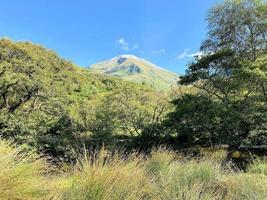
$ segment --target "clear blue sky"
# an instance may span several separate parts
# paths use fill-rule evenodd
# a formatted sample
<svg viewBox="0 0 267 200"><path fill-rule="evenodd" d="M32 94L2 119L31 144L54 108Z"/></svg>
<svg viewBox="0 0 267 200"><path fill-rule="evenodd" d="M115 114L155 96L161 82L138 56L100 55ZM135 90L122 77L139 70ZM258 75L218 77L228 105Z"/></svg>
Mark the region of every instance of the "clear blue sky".
<svg viewBox="0 0 267 200"><path fill-rule="evenodd" d="M184 73L185 67L193 54L197 52L200 44L204 38L206 33L206 28L205 17L209 8L217 2L217 0L0 0L0 37L7 37L16 40L26 40L41 44L56 51L61 56L81 66L88 66L96 62L107 59L122 54L132 54L146 59L160 66L179 73Z"/></svg>

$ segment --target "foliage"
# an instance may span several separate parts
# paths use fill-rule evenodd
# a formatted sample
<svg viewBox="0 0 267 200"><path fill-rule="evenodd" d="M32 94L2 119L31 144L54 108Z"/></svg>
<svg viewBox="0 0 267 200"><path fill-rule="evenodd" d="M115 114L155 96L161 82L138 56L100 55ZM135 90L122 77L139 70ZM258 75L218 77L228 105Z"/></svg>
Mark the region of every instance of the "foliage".
<svg viewBox="0 0 267 200"><path fill-rule="evenodd" d="M227 144L232 147L236 148L242 144L251 145L260 145L266 143L266 128L267 120L266 115L267 101L266 97L267 71L266 53L267 49L266 37L267 33L266 19L267 7L266 2L262 1L247 0L235 1L230 0L215 6L211 9L207 19L209 30L207 38L201 45L202 55L195 57L194 61L189 65L186 74L181 77L180 83L183 85L191 85L197 88L198 92L191 94L185 94L173 102L176 108L175 111L169 114L169 118L166 122L166 126L180 138L192 144L210 145Z"/></svg>
<svg viewBox="0 0 267 200"><path fill-rule="evenodd" d="M163 120L164 116L169 108L167 96L162 95L148 87L128 82L115 78L93 73L85 69L78 68L70 62L64 60L58 57L55 53L40 46L25 42L13 42L7 39L0 39L0 78L0 136L20 144L27 143L34 149L38 151L49 155L57 160L63 160L74 161L78 152L85 146L90 149L100 147L104 144L111 147L119 143L118 136L131 136L140 135L142 131L146 126L158 123Z"/></svg>
<svg viewBox="0 0 267 200"><path fill-rule="evenodd" d="M241 161L251 154L247 153L242 156L241 147L266 144L267 140L267 20L267 3L259 0L227 0L211 9L207 18L209 32L200 49L202 53L189 64L187 72L179 81L181 86L174 89L174 93L180 93L169 104L169 98L165 93L154 90L144 84L137 84L110 77L79 68L70 62L61 58L55 53L43 47L26 42L14 42L8 39L0 39L0 199L160 199L241 199L265 199L267 194L267 170L266 163L256 161L247 167L247 173L232 168L232 164L225 161L231 154ZM164 149L152 150L161 145L174 149L185 147L211 146L211 148L227 144L231 150L241 149L228 154L218 152L213 155L202 153L202 157L188 158ZM61 171L53 171L47 164L45 158L58 167ZM148 73L150 64L134 60L140 64ZM116 149L124 149L122 154ZM104 146L107 150L98 151ZM80 157L82 151L84 156Z"/></svg>

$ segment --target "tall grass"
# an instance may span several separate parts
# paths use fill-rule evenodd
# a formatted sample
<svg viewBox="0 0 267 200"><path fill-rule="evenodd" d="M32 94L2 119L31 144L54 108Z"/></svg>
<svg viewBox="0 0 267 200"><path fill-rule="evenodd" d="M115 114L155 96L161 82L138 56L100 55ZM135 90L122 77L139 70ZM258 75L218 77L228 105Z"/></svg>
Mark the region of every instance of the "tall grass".
<svg viewBox="0 0 267 200"><path fill-rule="evenodd" d="M62 185L62 181L65 186L61 187L61 199L70 200L74 199L79 200L85 200L90 199L94 200L127 199L143 199L150 194L150 183L141 164L141 159L137 157L132 157L127 159L123 159L117 155L113 156L109 156L104 150L98 155L89 157L87 156L80 160L71 173L58 182ZM67 182L64 182L67 178Z"/></svg>
<svg viewBox="0 0 267 200"><path fill-rule="evenodd" d="M22 147L14 147L6 142L0 140L0 200L24 200L43 199L47 198L47 185L45 180L42 175L46 167L45 162L37 157L37 155L31 152L25 153Z"/></svg>
<svg viewBox="0 0 267 200"><path fill-rule="evenodd" d="M257 161L254 162L254 163L249 166L248 171L250 173L258 174L262 174L267 175L267 162Z"/></svg>
<svg viewBox="0 0 267 200"><path fill-rule="evenodd" d="M227 175L223 177L220 181L222 185L226 188L226 194L225 199L244 200L263 200L267 199L267 176L263 175L255 174L250 174L238 173L240 174L235 174L227 176Z"/></svg>
<svg viewBox="0 0 267 200"><path fill-rule="evenodd" d="M220 167L217 163L213 163L209 161L205 160L189 160L182 158L178 158L172 153L165 151L159 150L161 151L153 152L151 158L147 161L147 165L148 169L157 169L157 173L150 173L152 180L156 180L151 184L153 184L155 195L154 199L162 199L171 200L175 199L180 200L189 199L187 200L204 199L215 199L217 195L215 190L211 188L213 183L214 182L219 179L221 175Z"/></svg>
<svg viewBox="0 0 267 200"><path fill-rule="evenodd" d="M6 143L1 141L0 144L0 199L7 200L45 199L62 200L142 200L150 199L155 200L226 200L230 199L241 200L251 200L249 199L262 200L267 199L267 177L265 169L266 164L257 162L253 163L249 168L248 173L234 171L229 167L222 168L221 161L217 156L211 156L198 159L186 158L179 156L173 152L160 149L152 152L150 157L144 157L136 155L122 156L119 154L110 154L103 150L99 154L91 155L86 154L78 160L76 166L69 166L67 169L55 174L49 174L47 164L33 153L25 153L22 147L13 147Z"/></svg>

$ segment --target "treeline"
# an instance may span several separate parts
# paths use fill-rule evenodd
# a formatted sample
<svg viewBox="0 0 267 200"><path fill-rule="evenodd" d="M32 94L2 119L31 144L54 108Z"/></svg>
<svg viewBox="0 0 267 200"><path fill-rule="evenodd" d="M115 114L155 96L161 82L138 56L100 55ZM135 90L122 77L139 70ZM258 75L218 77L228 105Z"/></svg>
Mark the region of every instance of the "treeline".
<svg viewBox="0 0 267 200"><path fill-rule="evenodd" d="M47 154L55 160L73 161L77 158L77 154L85 149L95 150L105 146L110 149L123 149L127 151L137 150L148 152L154 147L163 145L178 149L183 147L228 145L232 149L236 149L241 145L262 145L267 143L267 5L265 1L251 0L228 0L211 9L207 18L208 28L208 35L200 47L201 55L195 58L188 66L188 70L178 83L179 87L171 98L168 94L163 94L148 87L93 73L88 70L79 68L70 62L59 58L55 53L40 46L25 42L16 42L6 39L0 39L0 137L18 144L26 144L27 148L33 149L43 154Z"/></svg>

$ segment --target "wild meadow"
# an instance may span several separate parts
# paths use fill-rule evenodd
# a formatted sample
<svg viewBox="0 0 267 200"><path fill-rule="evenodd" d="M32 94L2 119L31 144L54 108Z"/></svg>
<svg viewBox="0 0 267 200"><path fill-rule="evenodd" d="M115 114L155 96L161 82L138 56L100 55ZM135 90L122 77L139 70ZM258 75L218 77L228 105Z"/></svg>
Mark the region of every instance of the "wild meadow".
<svg viewBox="0 0 267 200"><path fill-rule="evenodd" d="M237 170L231 163L223 163L225 152L221 151L208 154L198 158L186 157L177 154L171 151L161 148L157 150L153 150L150 156L145 156L138 154L131 154L126 157L117 153L112 153L103 149L97 154L90 155L85 152L74 165L52 166L46 159L48 158L38 156L32 152L25 152L24 147L15 147L5 142L1 141L0 146L0 158L1 162L0 169L0 198L4 200L11 199L29 200L34 199L81 200L117 200L121 199L132 200L140 199L163 200L199 200L248 199L266 199L267 191L267 164L263 161L256 161L249 166L246 172Z"/></svg>

